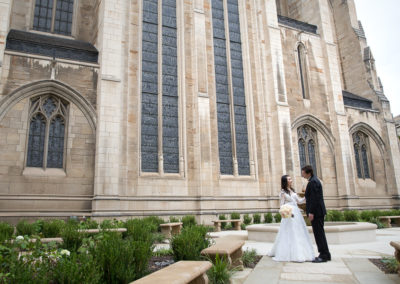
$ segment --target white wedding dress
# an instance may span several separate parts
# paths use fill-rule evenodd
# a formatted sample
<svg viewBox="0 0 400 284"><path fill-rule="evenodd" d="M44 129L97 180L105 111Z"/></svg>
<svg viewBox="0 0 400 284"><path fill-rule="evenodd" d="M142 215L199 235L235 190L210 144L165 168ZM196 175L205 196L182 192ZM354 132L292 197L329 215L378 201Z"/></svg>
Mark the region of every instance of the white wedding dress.
<svg viewBox="0 0 400 284"><path fill-rule="evenodd" d="M304 220L300 210L297 205L305 202L305 198L299 198L296 193L292 192L289 195L282 190L280 194L280 206L287 204L293 207L292 213L295 217L282 218L278 234L271 250L268 255L273 257L273 260L278 261L283 261L302 262L314 260L315 256L311 240Z"/></svg>

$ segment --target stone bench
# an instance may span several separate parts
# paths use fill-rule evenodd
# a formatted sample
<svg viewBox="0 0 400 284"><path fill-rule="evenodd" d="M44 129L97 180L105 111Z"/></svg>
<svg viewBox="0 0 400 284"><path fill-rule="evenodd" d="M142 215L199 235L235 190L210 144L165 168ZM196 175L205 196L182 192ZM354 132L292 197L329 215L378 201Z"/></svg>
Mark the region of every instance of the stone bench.
<svg viewBox="0 0 400 284"><path fill-rule="evenodd" d="M103 231L114 232L120 232L122 233L127 231L127 229L125 228L110 228L108 229L82 229L78 230L78 232L83 233L91 234L95 234L99 233Z"/></svg>
<svg viewBox="0 0 400 284"><path fill-rule="evenodd" d="M399 262L398 271L399 277L400 275L400 242L396 242L392 241L391 243L390 241L390 245L395 248L395 251L394 255L398 262Z"/></svg>
<svg viewBox="0 0 400 284"><path fill-rule="evenodd" d="M230 267L238 269L243 271L242 252L242 247L246 241L240 240L234 240L226 238L216 239L216 244L213 245L207 248L202 250L201 254L210 258L214 263L217 253L221 259L223 256L228 262Z"/></svg>
<svg viewBox="0 0 400 284"><path fill-rule="evenodd" d="M194 284L208 284L209 282L206 272L213 266L209 261L180 261L144 277L133 282L130 284L149 284L160 283L187 284L185 283Z"/></svg>
<svg viewBox="0 0 400 284"><path fill-rule="evenodd" d="M174 223L170 223L160 224L162 234L167 238L171 238L172 235L179 234L181 230L183 222L176 222Z"/></svg>
<svg viewBox="0 0 400 284"><path fill-rule="evenodd" d="M233 225L234 230L241 230L241 220L239 219L234 219L230 220L219 220L213 221L216 233L221 231L221 223L232 223Z"/></svg>
<svg viewBox="0 0 400 284"><path fill-rule="evenodd" d="M378 217L381 222L388 228L391 228L391 220L394 220L397 225L400 226L400 216L382 216Z"/></svg>

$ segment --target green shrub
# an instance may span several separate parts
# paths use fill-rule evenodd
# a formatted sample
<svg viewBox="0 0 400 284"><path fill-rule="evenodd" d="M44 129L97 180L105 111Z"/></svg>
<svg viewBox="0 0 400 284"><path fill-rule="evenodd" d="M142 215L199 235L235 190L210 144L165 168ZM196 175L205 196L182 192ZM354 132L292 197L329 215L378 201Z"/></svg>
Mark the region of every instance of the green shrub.
<svg viewBox="0 0 400 284"><path fill-rule="evenodd" d="M171 243L171 247L173 251L175 261L184 260L200 260L201 256L200 254L202 250L210 245L210 240L206 237L207 232L207 228L201 225L195 225L197 226L186 227L182 229L181 233L172 237Z"/></svg>
<svg viewBox="0 0 400 284"><path fill-rule="evenodd" d="M16 227L17 233L17 235L21 235L23 236L27 235L30 236L35 234L36 232L35 225L33 224L28 223L26 220L22 220L20 221L19 221Z"/></svg>
<svg viewBox="0 0 400 284"><path fill-rule="evenodd" d="M236 212L234 212L230 214L231 219L236 220L236 219L240 219L240 214Z"/></svg>
<svg viewBox="0 0 400 284"><path fill-rule="evenodd" d="M157 216L150 216L143 219L147 222L151 224L156 228L155 231L161 232L161 229L160 224L166 223L163 219Z"/></svg>
<svg viewBox="0 0 400 284"><path fill-rule="evenodd" d="M373 210L372 212L371 210L372 217L376 217L374 218L381 216L383 216L382 213L383 215L382 211L378 210Z"/></svg>
<svg viewBox="0 0 400 284"><path fill-rule="evenodd" d="M173 253L172 249L161 248L161 249L154 251L153 254L155 256L172 256L173 254Z"/></svg>
<svg viewBox="0 0 400 284"><path fill-rule="evenodd" d="M148 242L152 243L156 241L155 238L157 230L157 224L154 224L151 219L143 218L145 219L131 219L126 221L125 225L127 229L126 236L127 236L133 240L136 241Z"/></svg>
<svg viewBox="0 0 400 284"><path fill-rule="evenodd" d="M226 216L223 214L221 215L219 215L219 220L226 220ZM221 225L221 229L225 229L225 228L227 224L227 223L222 222Z"/></svg>
<svg viewBox="0 0 400 284"><path fill-rule="evenodd" d="M233 227L231 223L226 223L225 230L232 230Z"/></svg>
<svg viewBox="0 0 400 284"><path fill-rule="evenodd" d="M113 220L105 219L107 220L103 220L100 224L100 228L104 230L105 229L119 228L118 227L118 222L117 220Z"/></svg>
<svg viewBox="0 0 400 284"><path fill-rule="evenodd" d="M377 229L380 229L385 228L385 225L380 221L378 217L372 217L370 220L370 222L375 224L377 225Z"/></svg>
<svg viewBox="0 0 400 284"><path fill-rule="evenodd" d="M241 225L241 230L246 230L246 225L242 223L241 223L240 227Z"/></svg>
<svg viewBox="0 0 400 284"><path fill-rule="evenodd" d="M14 227L11 225L5 222L0 222L0 244L7 240L9 240L12 236L14 232Z"/></svg>
<svg viewBox="0 0 400 284"><path fill-rule="evenodd" d="M80 223L79 228L82 229L98 229L99 225L97 221L89 218L88 219Z"/></svg>
<svg viewBox="0 0 400 284"><path fill-rule="evenodd" d="M48 220L43 223L42 232L44 237L46 238L50 238L59 237L61 233L62 228L65 226L65 222L62 220Z"/></svg>
<svg viewBox="0 0 400 284"><path fill-rule="evenodd" d="M173 223L180 222L179 218L174 216L170 216L170 223Z"/></svg>
<svg viewBox="0 0 400 284"><path fill-rule="evenodd" d="M273 218L272 213L268 212L269 213L264 214L264 223L271 223L273 222Z"/></svg>
<svg viewBox="0 0 400 284"><path fill-rule="evenodd" d="M242 259L243 264L245 267L249 267L251 264L255 262L257 254L255 249L250 250L246 249L247 250L243 252Z"/></svg>
<svg viewBox="0 0 400 284"><path fill-rule="evenodd" d="M260 224L261 222L261 215L257 213L255 214L253 214L253 220L254 224Z"/></svg>
<svg viewBox="0 0 400 284"><path fill-rule="evenodd" d="M339 221L343 221L344 219L343 213L340 211L336 210L332 210L331 212L330 210L330 219L329 221L337 222Z"/></svg>
<svg viewBox="0 0 400 284"><path fill-rule="evenodd" d="M213 265L207 272L207 273L210 283L215 284L229 284L232 273L229 269L229 262L223 257L219 257L218 253L215 258L215 262Z"/></svg>
<svg viewBox="0 0 400 284"><path fill-rule="evenodd" d="M252 220L252 218L248 215L250 214L244 214L243 218L243 222L246 226L247 225L251 224Z"/></svg>
<svg viewBox="0 0 400 284"><path fill-rule="evenodd" d="M370 210L363 210L365 211L361 211L360 216L363 221L370 222L371 219L373 218L372 213Z"/></svg>
<svg viewBox="0 0 400 284"><path fill-rule="evenodd" d="M181 220L182 224L183 222L183 227L191 226L196 225L197 225L197 223L195 217L196 216L190 215L186 215L188 216L184 216Z"/></svg>
<svg viewBox="0 0 400 284"><path fill-rule="evenodd" d="M42 232L43 226L45 222L44 220L40 219L38 220L37 220L32 224L34 227L34 234L40 234Z"/></svg>
<svg viewBox="0 0 400 284"><path fill-rule="evenodd" d="M151 242L147 241L141 241L133 240L132 238L122 239L121 235L115 232L107 232L103 234L103 238L98 242L93 252L94 258L100 267L102 272L102 281L106 283L128 283L144 276L147 272L149 259L151 259L153 247Z"/></svg>
<svg viewBox="0 0 400 284"><path fill-rule="evenodd" d="M78 225L76 222L68 220L68 221L64 226L61 232L61 237L63 240L62 247L72 252L77 251L82 244L83 240L83 239L87 236L83 233L78 232Z"/></svg>
<svg viewBox="0 0 400 284"><path fill-rule="evenodd" d="M344 220L347 221L359 221L359 212L356 210L347 210L345 211L344 212Z"/></svg>
<svg viewBox="0 0 400 284"><path fill-rule="evenodd" d="M71 253L71 256L63 256L58 260L54 269L53 278L54 283L61 283L76 284L85 283L92 284L100 283L102 277L102 273L99 266L91 254L81 253L83 254Z"/></svg>
<svg viewBox="0 0 400 284"><path fill-rule="evenodd" d="M280 214L281 213L276 213L274 216L275 221L276 223L280 223L282 218Z"/></svg>
<svg viewBox="0 0 400 284"><path fill-rule="evenodd" d="M399 262L393 257L383 257L381 261L385 264L386 268L387 268L389 273L397 273L398 271L399 266Z"/></svg>

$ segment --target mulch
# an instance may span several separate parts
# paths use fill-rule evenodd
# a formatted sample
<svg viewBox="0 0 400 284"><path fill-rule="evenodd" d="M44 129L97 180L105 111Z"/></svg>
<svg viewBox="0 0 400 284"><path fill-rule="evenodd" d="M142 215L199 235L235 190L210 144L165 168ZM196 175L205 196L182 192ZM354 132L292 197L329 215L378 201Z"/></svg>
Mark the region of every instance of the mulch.
<svg viewBox="0 0 400 284"><path fill-rule="evenodd" d="M250 268L254 269L255 267L256 266L263 256L259 255L257 255L254 262L249 264L249 265L244 267L249 268Z"/></svg>
<svg viewBox="0 0 400 284"><path fill-rule="evenodd" d="M172 255L168 255L164 256L154 256L150 259L149 264L149 272L152 273L163 268L172 264L175 262Z"/></svg>
<svg viewBox="0 0 400 284"><path fill-rule="evenodd" d="M375 265L382 271L386 274L397 274L397 272L393 272L386 264L382 262L382 259L376 259L370 258L369 260Z"/></svg>

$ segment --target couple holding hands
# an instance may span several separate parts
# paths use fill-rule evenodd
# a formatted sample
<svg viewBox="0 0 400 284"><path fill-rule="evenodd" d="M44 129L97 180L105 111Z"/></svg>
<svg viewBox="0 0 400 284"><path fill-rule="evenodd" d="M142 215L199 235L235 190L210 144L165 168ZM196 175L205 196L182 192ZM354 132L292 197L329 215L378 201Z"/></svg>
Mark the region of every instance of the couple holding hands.
<svg viewBox="0 0 400 284"><path fill-rule="evenodd" d="M280 203L280 207L284 206L292 209L291 218L282 218L278 234L272 249L268 255L273 257L274 261L287 261L300 262L311 261L315 263L330 261L331 257L326 239L324 228L324 218L326 214L326 210L323 197L322 185L318 178L314 176L312 167L308 165L302 168L302 176L308 180L304 198L299 198L292 187L292 180L290 176L286 175L282 176L281 182ZM318 257L315 256L311 240L302 215L297 205L306 202L306 213L311 223L315 239L319 253Z"/></svg>

